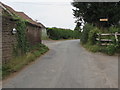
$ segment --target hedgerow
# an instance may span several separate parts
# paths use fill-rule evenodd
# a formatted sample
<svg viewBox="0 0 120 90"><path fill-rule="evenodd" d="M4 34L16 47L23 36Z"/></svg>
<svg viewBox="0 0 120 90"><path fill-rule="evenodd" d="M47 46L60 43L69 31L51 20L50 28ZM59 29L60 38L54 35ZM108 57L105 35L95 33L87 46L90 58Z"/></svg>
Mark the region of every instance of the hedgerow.
<svg viewBox="0 0 120 90"><path fill-rule="evenodd" d="M101 39L110 39L113 41L108 44L112 44L110 45L103 46L99 44L101 44L101 40L100 42L96 40L97 34L98 33L113 33L117 32L120 33L120 29L116 27L110 27L105 29L101 29L94 26L90 24L86 24L83 29L83 32L81 34L81 38L80 36L81 40L81 44L90 51L95 52L101 52L105 53L109 55L114 55L116 53L120 53L120 37L118 37L118 42L116 42L115 36L102 36Z"/></svg>
<svg viewBox="0 0 120 90"><path fill-rule="evenodd" d="M49 37L50 38L54 40L65 39L79 39L80 37L80 32L78 31L74 31L69 29L55 28L47 28L47 33Z"/></svg>
<svg viewBox="0 0 120 90"><path fill-rule="evenodd" d="M88 24L86 24L83 29L83 32L81 34L81 42L82 44L86 44L88 41L89 35L90 29L91 31L94 27L92 25Z"/></svg>

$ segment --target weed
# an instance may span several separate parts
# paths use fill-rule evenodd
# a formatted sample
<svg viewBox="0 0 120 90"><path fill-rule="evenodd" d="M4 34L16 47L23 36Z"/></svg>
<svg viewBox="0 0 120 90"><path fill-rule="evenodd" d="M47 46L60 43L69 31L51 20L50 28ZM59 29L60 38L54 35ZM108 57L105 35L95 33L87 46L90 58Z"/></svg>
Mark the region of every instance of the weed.
<svg viewBox="0 0 120 90"><path fill-rule="evenodd" d="M36 60L36 58L40 56L49 50L47 46L46 48L46 46L42 44L39 44L35 46L31 49L31 52L29 52L21 56L17 56L11 60L7 63L2 65L2 73L3 79L11 74L11 73L19 71L21 69L26 65L35 60Z"/></svg>

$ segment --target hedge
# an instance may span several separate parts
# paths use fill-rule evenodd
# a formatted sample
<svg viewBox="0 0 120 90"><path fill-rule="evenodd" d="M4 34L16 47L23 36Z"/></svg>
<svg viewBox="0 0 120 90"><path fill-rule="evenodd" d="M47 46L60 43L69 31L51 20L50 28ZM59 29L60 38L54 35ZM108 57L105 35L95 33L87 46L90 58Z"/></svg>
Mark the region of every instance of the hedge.
<svg viewBox="0 0 120 90"><path fill-rule="evenodd" d="M54 40L65 39L79 39L80 37L80 32L78 31L74 31L69 29L55 28L47 28L47 33L49 37L50 38Z"/></svg>

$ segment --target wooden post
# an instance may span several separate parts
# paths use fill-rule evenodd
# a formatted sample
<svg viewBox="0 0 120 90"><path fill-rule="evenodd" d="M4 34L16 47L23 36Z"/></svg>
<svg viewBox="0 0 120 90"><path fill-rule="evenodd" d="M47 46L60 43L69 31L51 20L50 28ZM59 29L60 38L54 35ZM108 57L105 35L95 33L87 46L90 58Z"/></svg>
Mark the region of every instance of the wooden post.
<svg viewBox="0 0 120 90"><path fill-rule="evenodd" d="M99 45L101 45L101 35L100 32L98 36L100 37L98 37L99 39Z"/></svg>
<svg viewBox="0 0 120 90"><path fill-rule="evenodd" d="M118 32L115 32L115 37L117 43L118 41L118 37L117 36Z"/></svg>

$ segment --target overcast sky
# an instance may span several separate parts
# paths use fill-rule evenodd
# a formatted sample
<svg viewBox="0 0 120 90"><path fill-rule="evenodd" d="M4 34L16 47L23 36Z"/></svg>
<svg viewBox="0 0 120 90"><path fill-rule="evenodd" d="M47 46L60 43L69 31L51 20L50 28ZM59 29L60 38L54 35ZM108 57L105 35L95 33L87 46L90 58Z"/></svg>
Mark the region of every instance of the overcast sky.
<svg viewBox="0 0 120 90"><path fill-rule="evenodd" d="M34 20L37 20L43 24L47 27L56 27L63 28L74 29L75 25L75 17L74 19L72 8L73 8L71 4L72 0L0 0L4 3L10 6L16 10L18 11L22 11L24 12Z"/></svg>

